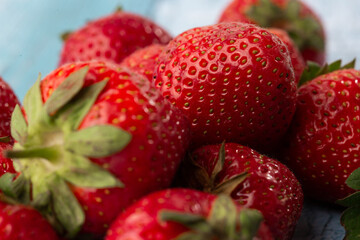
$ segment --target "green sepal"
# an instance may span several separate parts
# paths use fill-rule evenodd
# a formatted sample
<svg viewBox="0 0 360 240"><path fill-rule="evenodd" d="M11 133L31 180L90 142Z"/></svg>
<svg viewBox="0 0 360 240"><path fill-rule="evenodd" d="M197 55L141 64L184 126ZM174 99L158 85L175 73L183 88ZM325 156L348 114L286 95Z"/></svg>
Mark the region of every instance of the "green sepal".
<svg viewBox="0 0 360 240"><path fill-rule="evenodd" d="M360 232L360 223L359 219L360 213L360 206L358 205L359 206L352 207L345 210L341 217L341 223L345 229L346 233L344 239L349 240L359 240Z"/></svg>
<svg viewBox="0 0 360 240"><path fill-rule="evenodd" d="M90 67L86 66L70 74L54 91L46 101L44 106L46 111L49 116L53 115L61 108L71 100L81 89L84 84L85 77Z"/></svg>
<svg viewBox="0 0 360 240"><path fill-rule="evenodd" d="M348 196L347 197L336 201L336 203L346 207L350 207L358 205L360 205L360 192L358 191Z"/></svg>
<svg viewBox="0 0 360 240"><path fill-rule="evenodd" d="M212 227L213 231L215 231L217 236L221 237L221 239L235 239L236 234L237 220L237 210L235 205L230 197L226 195L220 194L214 202L212 206L210 214L208 220L209 223Z"/></svg>
<svg viewBox="0 0 360 240"><path fill-rule="evenodd" d="M186 232L182 234L181 234L174 239L175 240L208 240L212 238L210 237L205 234L200 234L192 232Z"/></svg>
<svg viewBox="0 0 360 240"><path fill-rule="evenodd" d="M211 183L214 183L215 181L216 176L221 172L225 163L225 141L221 144L218 156L218 159L215 160L216 162L210 178Z"/></svg>
<svg viewBox="0 0 360 240"><path fill-rule="evenodd" d="M211 193L216 194L227 194L229 197L236 188L240 183L241 183L248 177L248 173L247 172L243 172L229 179L224 180L223 182L213 187Z"/></svg>
<svg viewBox="0 0 360 240"><path fill-rule="evenodd" d="M21 193L23 186L25 184L24 180L26 180L20 175L16 182L14 180L17 174L9 173L4 173L0 178L0 190L7 196L16 199Z"/></svg>
<svg viewBox="0 0 360 240"><path fill-rule="evenodd" d="M321 25L312 16L304 17L300 16L301 5L300 5L299 1L288 1L287 5L284 9L279 7L270 0L259 0L257 4L252 5L246 12L246 16L258 25L262 27L275 27L283 29L288 32L289 35L301 51L310 47L319 50L324 50L325 44L323 37L321 35Z"/></svg>
<svg viewBox="0 0 360 240"><path fill-rule="evenodd" d="M98 125L79 130L68 134L65 140L65 149L71 152L84 156L97 158L109 156L120 151L127 146L127 145L131 140L131 134L117 127L110 125Z"/></svg>
<svg viewBox="0 0 360 240"><path fill-rule="evenodd" d="M24 101L23 106L27 115L27 121L29 125L31 125L39 119L43 112L43 103L41 95L40 84L41 78L41 74L39 74L38 77L37 81L35 83L26 94L24 98Z"/></svg>
<svg viewBox="0 0 360 240"><path fill-rule="evenodd" d="M351 188L355 190L360 190L360 168L357 168L359 169L354 170L347 179L345 183Z"/></svg>
<svg viewBox="0 0 360 240"><path fill-rule="evenodd" d="M346 69L351 69L355 67L356 59L354 59L348 63L344 64L346 65L341 66L342 61L340 60L335 61L329 64L325 64L324 66L320 66L320 65L314 62L310 61L307 62L307 65L302 74L300 80L298 84L299 87L303 85L307 82L312 80L321 75L333 72L337 70Z"/></svg>
<svg viewBox="0 0 360 240"><path fill-rule="evenodd" d="M73 32L71 31L67 31L63 32L60 36L60 38L64 43L66 41Z"/></svg>
<svg viewBox="0 0 360 240"><path fill-rule="evenodd" d="M28 128L27 124L20 107L19 105L16 105L12 114L11 119L11 133L12 137L22 145L24 145L25 141L26 141Z"/></svg>
<svg viewBox="0 0 360 240"><path fill-rule="evenodd" d="M66 167L62 170L58 171L58 174L64 179L74 185L79 187L100 188L121 187L125 186L113 175L110 172L95 164L85 157L77 155L70 153L64 153L67 155L63 157L66 158L66 161L71 162L71 167Z"/></svg>
<svg viewBox="0 0 360 240"><path fill-rule="evenodd" d="M55 176L49 183L49 188L51 192L52 206L54 213L57 217L57 219L66 231L67 235L66 237L71 238L75 236L80 230L85 220L85 215L83 210L81 206L71 191L69 187L61 178Z"/></svg>
<svg viewBox="0 0 360 240"><path fill-rule="evenodd" d="M75 97L56 114L56 120L59 125L61 124L66 131L77 130L81 123L83 119L93 105L97 98L101 92L105 87L108 81L104 80L99 82L98 82L82 89L80 91Z"/></svg>
<svg viewBox="0 0 360 240"><path fill-rule="evenodd" d="M251 240L256 236L259 229L262 221L263 221L263 215L258 210L252 209L242 209L240 212L239 217L239 221L241 228L240 234L241 238L239 239L250 240Z"/></svg>
<svg viewBox="0 0 360 240"><path fill-rule="evenodd" d="M8 136L2 136L4 137L0 137L0 142L5 143L9 143L11 138Z"/></svg>

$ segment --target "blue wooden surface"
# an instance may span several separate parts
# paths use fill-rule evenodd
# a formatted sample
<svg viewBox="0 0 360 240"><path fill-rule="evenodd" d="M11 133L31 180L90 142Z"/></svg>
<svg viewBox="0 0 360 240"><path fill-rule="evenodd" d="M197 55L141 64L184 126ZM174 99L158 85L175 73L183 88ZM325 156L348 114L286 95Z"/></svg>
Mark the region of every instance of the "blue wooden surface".
<svg viewBox="0 0 360 240"><path fill-rule="evenodd" d="M0 74L14 89L18 97L22 100L27 90L34 82L40 71L44 76L56 67L61 46L61 42L59 36L62 32L75 29L81 26L87 21L107 14L113 11L117 6L121 5L127 10L148 16L157 22L174 35L193 27L215 23L223 7L230 1L228 0L129 0L120 1L70 0L53 1L45 0L0 0ZM332 61L340 58L347 62L355 57L360 58L360 47L358 43L360 38L360 15L358 11L360 7L360 0L348 0L344 1L332 0L304 0L319 14L325 25L328 38L328 61ZM295 240L342 239L344 232L339 222L341 209L323 204L306 201L305 207L294 237Z"/></svg>

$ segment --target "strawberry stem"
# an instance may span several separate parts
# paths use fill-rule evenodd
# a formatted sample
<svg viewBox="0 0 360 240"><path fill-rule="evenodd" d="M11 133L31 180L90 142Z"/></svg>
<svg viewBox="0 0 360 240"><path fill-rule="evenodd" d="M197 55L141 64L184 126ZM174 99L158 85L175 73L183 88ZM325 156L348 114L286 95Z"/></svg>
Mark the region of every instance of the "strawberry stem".
<svg viewBox="0 0 360 240"><path fill-rule="evenodd" d="M59 150L59 146L54 145L56 146L44 147L36 148L20 150L12 150L6 151L4 152L4 156L8 158L44 158L50 160L54 160L58 159L61 154Z"/></svg>

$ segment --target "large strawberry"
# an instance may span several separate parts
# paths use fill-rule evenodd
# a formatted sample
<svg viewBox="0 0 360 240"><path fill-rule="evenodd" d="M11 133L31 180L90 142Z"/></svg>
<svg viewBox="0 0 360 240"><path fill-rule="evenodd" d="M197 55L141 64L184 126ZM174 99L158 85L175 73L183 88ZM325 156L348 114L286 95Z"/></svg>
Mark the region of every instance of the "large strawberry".
<svg viewBox="0 0 360 240"><path fill-rule="evenodd" d="M159 64L155 72L155 83L165 97L187 115L191 122L193 148L208 143L221 143L224 139L229 142L237 142L249 145L259 149L269 149L277 143L288 127L295 111L296 86L290 56L286 47L277 37L266 30L253 25L242 23L222 23L214 25L191 29L174 38L167 46L159 58Z"/></svg>
<svg viewBox="0 0 360 240"><path fill-rule="evenodd" d="M55 216L56 223L65 229L70 237L75 235L81 228L83 232L102 234L120 211L146 193L169 186L187 145L188 126L180 112L165 101L145 77L133 73L126 69L122 69L102 62L79 63L75 64L67 64L55 70L42 80L38 80L25 97L24 106L27 122L23 116L19 107L15 108L12 118L12 133L17 142L13 151L8 151L6 156L14 158L16 170L32 182L32 198L47 216Z"/></svg>
<svg viewBox="0 0 360 240"><path fill-rule="evenodd" d="M102 18L89 22L83 27L71 33L66 36L60 59L59 65L70 62L94 60L94 59L119 63L127 56L136 50L152 44L165 44L169 42L171 37L166 31L150 20L136 14L123 11L116 11L116 12Z"/></svg>
<svg viewBox="0 0 360 240"><path fill-rule="evenodd" d="M278 36L283 42L287 47L289 51L291 57L291 61L293 65L295 77L297 83L299 82L302 74L306 66L305 62L299 51L299 50L293 41L285 31L281 29L277 28L268 28L267 30L272 33Z"/></svg>
<svg viewBox="0 0 360 240"><path fill-rule="evenodd" d="M178 182L187 186L214 193L227 193L240 205L245 207L257 209L262 212L265 222L269 227L276 239L291 239L297 222L301 213L303 201L303 193L299 182L291 171L284 165L278 161L263 155L247 147L233 143L225 143L227 144L209 145L201 147L192 152L191 157L188 162L184 165L180 172Z"/></svg>
<svg viewBox="0 0 360 240"><path fill-rule="evenodd" d="M231 240L255 239L262 240L269 240L273 239L270 232L267 227L262 221L262 216L258 211L239 207L235 205L231 198L221 195L217 197L211 194L188 189L169 189L150 194L134 204L118 217L109 230L105 239L108 240L126 240L130 239L143 240L157 239L158 240L182 240L189 239L193 240L197 239L202 240L212 239Z"/></svg>
<svg viewBox="0 0 360 240"><path fill-rule="evenodd" d="M153 76L154 70L158 62L159 55L160 55L162 51L165 47L164 45L157 44L153 44L151 45L146 47L138 50L133 53L127 57L121 62L121 66L125 66L126 67L131 68L131 70L136 72L145 76L150 80L148 81L153 81Z"/></svg>
<svg viewBox="0 0 360 240"><path fill-rule="evenodd" d="M0 77L0 130L0 137L5 137L10 136L10 123L11 115L15 107L19 103L18 99L13 91L9 85ZM9 142L13 142L12 138Z"/></svg>
<svg viewBox="0 0 360 240"><path fill-rule="evenodd" d="M306 83L299 88L297 95L297 110L285 141L286 148L284 149L285 161L299 179L308 195L318 199L333 202L338 199L342 198L354 191L345 184L345 181L352 172L360 166L359 152L360 132L360 87L359 83L360 75L359 71L352 69L341 69L330 73L324 74ZM340 62L329 65L328 70L334 70L340 66ZM350 64L345 67L353 67Z"/></svg>
<svg viewBox="0 0 360 240"><path fill-rule="evenodd" d="M299 0L233 0L226 8L222 14L219 21L237 21L254 23L262 27L272 27L284 29L293 40L300 50L301 53L305 60L310 60L323 64L325 60L325 35L323 26L318 16L314 13L312 9Z"/></svg>

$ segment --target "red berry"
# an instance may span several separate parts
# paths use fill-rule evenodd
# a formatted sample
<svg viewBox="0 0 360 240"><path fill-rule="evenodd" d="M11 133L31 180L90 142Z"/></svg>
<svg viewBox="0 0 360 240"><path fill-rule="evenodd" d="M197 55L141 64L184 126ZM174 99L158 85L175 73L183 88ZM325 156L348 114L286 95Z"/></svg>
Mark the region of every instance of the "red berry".
<svg viewBox="0 0 360 240"><path fill-rule="evenodd" d="M108 61L119 64L126 56L139 49L152 44L167 44L172 37L163 29L150 20L136 14L123 11L118 11L114 13L88 23L83 27L73 32L66 38L61 55L59 65L70 62L80 61L97 60Z"/></svg>
<svg viewBox="0 0 360 240"><path fill-rule="evenodd" d="M283 135L291 121L295 108L296 87L293 70L289 53L286 47L277 37L266 30L253 25L241 23L221 23L216 25L192 29L185 32L174 38L167 46L159 58L159 65L155 72L155 82L165 98L182 110L192 123L192 147L200 146L209 143L219 143L223 141L243 143L262 150L272 148Z"/></svg>

